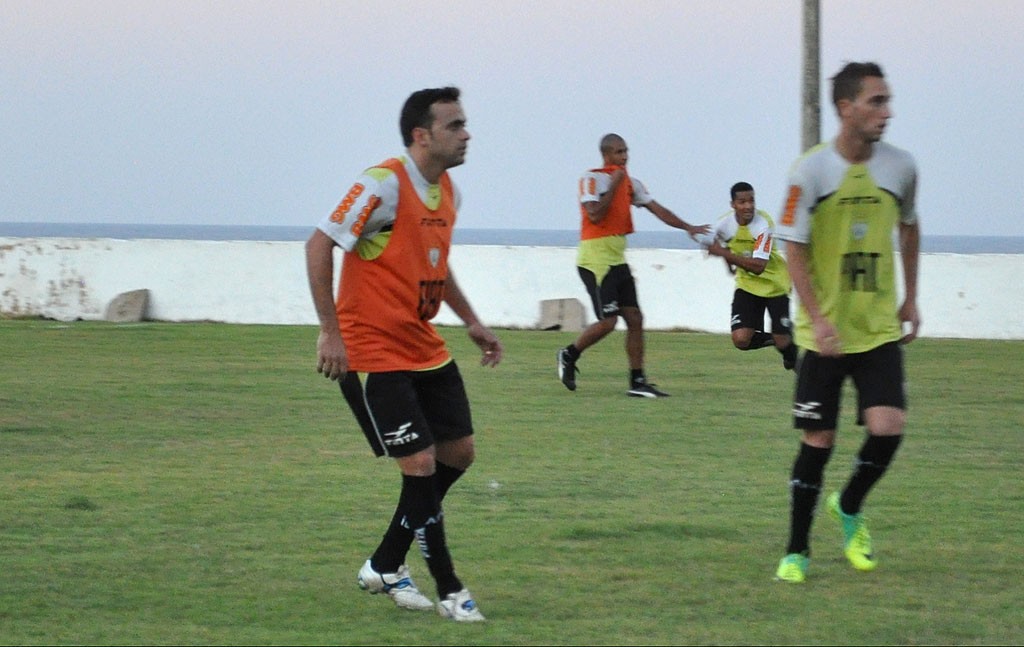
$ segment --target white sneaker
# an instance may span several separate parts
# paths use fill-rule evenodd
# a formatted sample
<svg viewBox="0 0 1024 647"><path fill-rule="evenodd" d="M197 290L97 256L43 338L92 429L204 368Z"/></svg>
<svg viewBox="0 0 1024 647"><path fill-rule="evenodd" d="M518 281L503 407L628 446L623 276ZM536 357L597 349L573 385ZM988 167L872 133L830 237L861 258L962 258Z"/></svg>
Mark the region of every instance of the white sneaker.
<svg viewBox="0 0 1024 647"><path fill-rule="evenodd" d="M407 565L402 565L396 573L384 574L376 572L371 565L369 558L360 570L357 576L357 582L360 588L374 594L385 593L390 596L398 607L413 610L428 610L434 608L434 603L420 592L411 578Z"/></svg>
<svg viewBox="0 0 1024 647"><path fill-rule="evenodd" d="M442 600L438 602L437 609L441 616L460 622L477 622L487 620L478 608L468 589L463 588L462 590L448 595Z"/></svg>

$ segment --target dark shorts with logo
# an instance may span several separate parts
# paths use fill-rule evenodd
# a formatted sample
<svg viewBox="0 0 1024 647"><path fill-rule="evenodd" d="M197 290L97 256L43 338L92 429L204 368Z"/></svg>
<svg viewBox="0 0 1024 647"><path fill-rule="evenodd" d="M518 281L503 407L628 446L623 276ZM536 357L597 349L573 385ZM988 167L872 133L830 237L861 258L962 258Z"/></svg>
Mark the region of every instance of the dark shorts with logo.
<svg viewBox="0 0 1024 647"><path fill-rule="evenodd" d="M622 307L639 307L634 278L627 263L610 267L600 284L597 283L596 276L592 271L582 267L578 267L578 272L591 299L595 314L599 320L609 317L617 316Z"/></svg>
<svg viewBox="0 0 1024 647"><path fill-rule="evenodd" d="M857 424L864 425L863 411L874 406L887 406L906 409L902 348L894 341L862 353L851 354L836 358L824 357L813 351L804 352L797 365L797 380L793 411L795 428L805 430L834 430L837 425L843 383L847 377L851 377L857 393Z"/></svg>
<svg viewBox="0 0 1024 647"><path fill-rule="evenodd" d="M789 297L785 294L772 297L761 297L740 289L735 289L732 305L731 331L743 328L752 328L756 330L764 330L765 314L767 309L772 324L771 333L778 335L792 335L789 314Z"/></svg>
<svg viewBox="0 0 1024 647"><path fill-rule="evenodd" d="M405 371L370 373L348 372L340 384L341 390L373 451L376 456L404 457L414 454L440 442L450 441L473 435L469 403L461 376L455 362L451 361L440 368L422 371Z"/></svg>

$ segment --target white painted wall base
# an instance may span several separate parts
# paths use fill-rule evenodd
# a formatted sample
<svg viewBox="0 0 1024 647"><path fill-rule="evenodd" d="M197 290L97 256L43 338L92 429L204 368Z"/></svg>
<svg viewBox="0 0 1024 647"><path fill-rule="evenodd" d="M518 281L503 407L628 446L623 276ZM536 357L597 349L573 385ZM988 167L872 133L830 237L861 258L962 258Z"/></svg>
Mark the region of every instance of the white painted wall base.
<svg viewBox="0 0 1024 647"><path fill-rule="evenodd" d="M148 317L155 320L316 325L305 272L304 244L293 242L134 240L55 238L0 238L0 313L6 316L40 316L60 320L103 320L109 302L122 292L149 289ZM1015 277L1024 276L1024 255L996 254L985 255L923 254L920 265L919 305L924 320L923 337L1024 339L1024 291L1007 289ZM540 323L541 300L575 298L586 304L588 322L595 320L576 270L574 247L454 246L450 263L462 287L486 325L502 328L536 328ZM626 252L637 282L646 327L651 330L679 329L727 333L733 282L719 258L706 258L701 251L636 249ZM452 325L461 323L451 311L443 307L435 322Z"/></svg>

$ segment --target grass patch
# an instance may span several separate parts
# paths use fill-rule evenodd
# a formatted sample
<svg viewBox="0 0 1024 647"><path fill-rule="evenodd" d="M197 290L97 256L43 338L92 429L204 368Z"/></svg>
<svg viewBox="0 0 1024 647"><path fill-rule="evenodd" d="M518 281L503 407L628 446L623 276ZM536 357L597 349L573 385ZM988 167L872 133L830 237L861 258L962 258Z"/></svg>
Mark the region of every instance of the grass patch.
<svg viewBox="0 0 1024 647"><path fill-rule="evenodd" d="M315 373L315 327L145 323L127 326L98 322L0 321L0 641L11 644L951 644L1019 644L1024 637L1020 610L1024 492L1021 481L1024 342L923 339L906 348L910 410L907 440L866 505L880 561L878 571L858 574L846 565L832 521L823 516L813 530L814 557L806 586L786 586L771 581L787 535L788 473L799 440L788 415L793 380L773 350L740 354L724 335L648 332L649 377L673 397L656 400L626 398L627 376L621 332L589 350L580 362L579 391L568 393L555 378L554 350L573 338L565 332L501 331L508 357L496 370L482 368L462 329L444 328L469 388L477 432L478 461L446 501L449 540L457 566L490 622L464 627L429 614L406 613L354 586L355 573L382 533L400 483L394 466L372 457L336 387ZM853 423L853 392L848 393L826 488L841 487L863 436ZM409 562L425 593L433 589L422 560L413 554Z"/></svg>

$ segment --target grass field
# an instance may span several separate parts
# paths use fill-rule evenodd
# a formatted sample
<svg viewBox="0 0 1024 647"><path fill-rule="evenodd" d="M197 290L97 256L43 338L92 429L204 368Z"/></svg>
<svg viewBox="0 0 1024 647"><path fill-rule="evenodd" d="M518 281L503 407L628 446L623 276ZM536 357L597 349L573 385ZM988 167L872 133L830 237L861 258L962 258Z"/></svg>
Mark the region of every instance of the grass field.
<svg viewBox="0 0 1024 647"><path fill-rule="evenodd" d="M586 353L576 393L565 391L554 375L554 350L573 338L565 332L500 331L508 357L496 370L481 368L461 329L444 329L467 382L477 430L478 461L445 502L449 542L459 571L490 621L462 626L431 614L404 611L355 587L355 572L380 538L400 483L394 466L372 457L335 387L314 372L315 327L145 323L130 325L0 320L0 644L580 644L1019 644L1024 641L1024 492L1021 464L1024 447L1024 342L922 339L907 348L910 419L906 441L866 506L881 566L870 574L854 572L842 558L838 530L825 515L815 524L810 578L804 586L775 583L771 578L786 541L789 469L798 443L788 415L792 379L773 350L739 353L722 334L647 333L649 377L674 397L653 401L627 398L621 332ZM848 395L826 488L841 487L861 440ZM410 564L424 592L433 592L422 558L410 553Z"/></svg>

